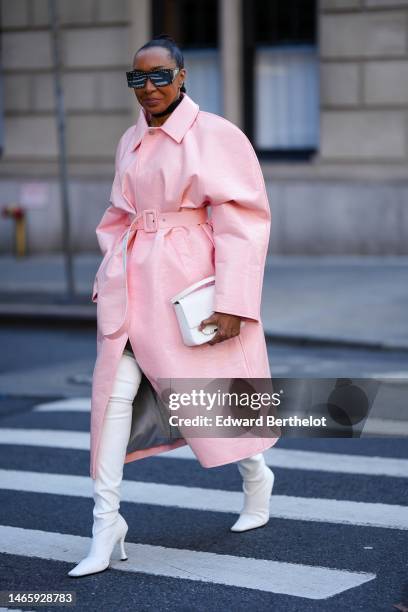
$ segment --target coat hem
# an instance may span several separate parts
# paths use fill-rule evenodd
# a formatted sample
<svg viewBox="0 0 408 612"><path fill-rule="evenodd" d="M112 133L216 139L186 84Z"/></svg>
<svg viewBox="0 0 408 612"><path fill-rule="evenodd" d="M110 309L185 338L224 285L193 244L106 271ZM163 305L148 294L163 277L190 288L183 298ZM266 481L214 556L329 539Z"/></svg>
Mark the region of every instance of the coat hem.
<svg viewBox="0 0 408 612"><path fill-rule="evenodd" d="M234 454L234 458L227 460L223 460L219 462L215 463L209 463L203 464L201 460L198 459L201 465L201 467L209 469L210 468L219 467L245 459L254 455L262 452L275 445L279 438L270 438L267 444L263 444L256 450L249 453L247 451L241 455Z"/></svg>
<svg viewBox="0 0 408 612"><path fill-rule="evenodd" d="M125 464L151 456L160 453L173 450L174 449L187 444L187 443L184 439L180 439L171 444L172 445L166 444L150 447L147 449L140 449L127 454L124 461Z"/></svg>
<svg viewBox="0 0 408 612"><path fill-rule="evenodd" d="M169 445L161 445L153 447L147 450L145 449L134 451L126 456L124 464L128 463L164 452L173 450L174 449L188 444L184 439L176 441L169 449ZM237 458L236 454L233 459L216 463L204 464L198 459L199 462L203 468L209 469L215 467L219 467L245 459L274 446L280 437L268 439L268 443L263 445L255 452L252 451L249 455L247 452Z"/></svg>

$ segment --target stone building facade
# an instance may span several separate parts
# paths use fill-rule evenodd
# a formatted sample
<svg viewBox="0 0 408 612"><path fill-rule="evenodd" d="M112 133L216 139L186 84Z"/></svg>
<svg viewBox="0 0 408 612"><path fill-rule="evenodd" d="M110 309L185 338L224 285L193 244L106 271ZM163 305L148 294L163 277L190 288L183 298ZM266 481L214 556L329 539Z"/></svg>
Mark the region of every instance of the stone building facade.
<svg viewBox="0 0 408 612"><path fill-rule="evenodd" d="M251 23L253 3L245 0L220 0L211 3L217 23L217 42L186 52L187 92L205 109L220 113L246 131L259 154L273 215L270 254L408 254L408 0L322 0L310 3L310 32L305 34L307 45L290 46L273 23L274 34L268 47L269 30ZM136 121L139 110L132 90L126 87L124 71L130 68L132 54L159 29L171 30L171 14L162 12L176 8L177 0L168 3L151 0L58 0L66 121L70 203L73 246L76 252L93 252L98 249L94 229L108 203L116 144L124 130ZM48 0L1 0L1 66L2 104L0 179L0 204L21 203L28 207L28 246L31 253L61 251L63 230L58 177L58 143L52 63L52 38L49 25ZM0 217L0 253L10 253L13 238L11 221ZM187 39L190 25L183 20ZM300 126L293 137L292 123ZM258 63L255 72L248 58ZM212 38L206 29L202 40Z"/></svg>

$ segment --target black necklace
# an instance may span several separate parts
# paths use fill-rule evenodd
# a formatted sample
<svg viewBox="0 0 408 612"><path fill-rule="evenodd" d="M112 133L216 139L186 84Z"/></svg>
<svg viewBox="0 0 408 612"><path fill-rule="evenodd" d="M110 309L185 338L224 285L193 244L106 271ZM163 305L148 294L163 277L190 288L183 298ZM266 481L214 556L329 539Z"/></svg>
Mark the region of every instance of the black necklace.
<svg viewBox="0 0 408 612"><path fill-rule="evenodd" d="M180 92L180 96L174 101L163 111L159 113L149 113L154 117L161 117L166 115L170 113L179 105L182 100L185 94L181 93Z"/></svg>

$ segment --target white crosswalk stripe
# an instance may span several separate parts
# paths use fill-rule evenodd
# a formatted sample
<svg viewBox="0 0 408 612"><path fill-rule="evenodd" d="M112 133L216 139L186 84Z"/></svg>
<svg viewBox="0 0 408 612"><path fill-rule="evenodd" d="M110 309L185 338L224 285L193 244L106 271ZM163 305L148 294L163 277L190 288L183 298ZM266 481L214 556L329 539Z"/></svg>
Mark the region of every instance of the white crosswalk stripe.
<svg viewBox="0 0 408 612"><path fill-rule="evenodd" d="M355 502L343 500L272 495L271 516L275 518L377 527L393 529L408 530L408 512L405 506L376 503ZM165 507L176 507L204 511L238 513L242 504L242 493L213 489L123 480L121 497L124 501L157 505ZM0 489L86 497L92 497L92 483L90 477L60 475L47 473L9 470L0 470Z"/></svg>
<svg viewBox="0 0 408 612"><path fill-rule="evenodd" d="M72 412L90 412L91 406L91 402L90 398L80 397L74 398L68 398L51 402L46 402L36 405L32 412Z"/></svg>
<svg viewBox="0 0 408 612"><path fill-rule="evenodd" d="M375 574L362 572L351 572L342 570L244 557L142 544L126 543L127 561L111 559L111 568L128 572L142 572L150 574L210 583L241 587L317 600L327 598L375 579ZM3 526L0 526L0 552L74 563L87 554L89 547L89 539L78 536Z"/></svg>
<svg viewBox="0 0 408 612"><path fill-rule="evenodd" d="M364 474L372 476L383 476L408 478L408 460L400 459L318 452L273 448L265 452L266 462L272 467L307 470L313 470L336 473L355 474ZM0 430L0 444L7 444L72 449L88 451L90 446L90 437L88 432L67 431L47 429L26 429L4 428ZM169 452L157 454L156 458L187 459L196 459L189 446L183 446Z"/></svg>

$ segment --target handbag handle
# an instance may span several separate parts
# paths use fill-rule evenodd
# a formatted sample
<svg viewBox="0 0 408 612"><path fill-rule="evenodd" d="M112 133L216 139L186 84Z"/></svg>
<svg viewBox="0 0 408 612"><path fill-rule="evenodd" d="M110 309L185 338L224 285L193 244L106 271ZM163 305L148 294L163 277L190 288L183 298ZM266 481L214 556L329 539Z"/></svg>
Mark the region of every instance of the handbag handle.
<svg viewBox="0 0 408 612"><path fill-rule="evenodd" d="M181 292L172 298L171 297L171 302L174 303L178 301L180 299L191 293L200 287L212 281L215 281L215 277L214 275L205 278L199 281L198 281Z"/></svg>

